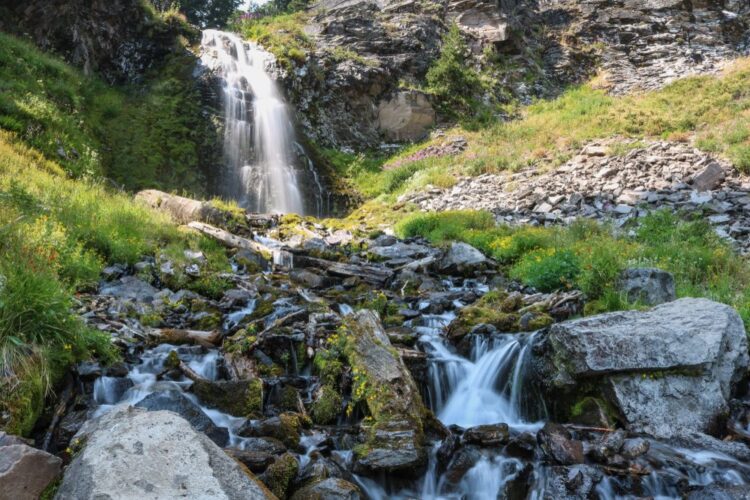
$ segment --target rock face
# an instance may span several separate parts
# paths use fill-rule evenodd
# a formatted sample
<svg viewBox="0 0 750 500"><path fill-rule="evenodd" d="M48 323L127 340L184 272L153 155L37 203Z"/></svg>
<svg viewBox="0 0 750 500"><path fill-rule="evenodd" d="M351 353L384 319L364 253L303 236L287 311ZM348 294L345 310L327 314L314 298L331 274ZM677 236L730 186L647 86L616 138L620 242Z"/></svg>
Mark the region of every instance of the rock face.
<svg viewBox="0 0 750 500"><path fill-rule="evenodd" d="M423 447L422 415L425 411L418 388L405 364L395 353L376 313L367 309L348 317L345 325L349 335L347 356L355 374L355 382L366 396L365 401L374 421L371 427L362 429L366 435L366 443L358 452L358 467L365 472L395 472L409 470L424 464L426 456Z"/></svg>
<svg viewBox="0 0 750 500"><path fill-rule="evenodd" d="M17 3L0 17L0 28L6 31L26 33L44 50L53 50L63 55L70 63L83 69L87 74L98 73L111 83L139 81L146 71L172 51L178 34L194 38L198 33L188 30L178 22L167 25L160 25L138 0L51 0L33 0L28 2Z"/></svg>
<svg viewBox="0 0 750 500"><path fill-rule="evenodd" d="M44 489L59 476L62 463L61 459L43 451L33 448L1 432L0 438L4 444L0 444L0 498L18 500L37 500Z"/></svg>
<svg viewBox="0 0 750 500"><path fill-rule="evenodd" d="M213 499L273 499L272 495L209 439L194 430L188 422L177 415L166 411L149 412L131 408L124 408L87 423L77 436L86 444L66 470L63 481L55 498L59 500L106 498L110 499L143 498L179 498L183 497Z"/></svg>
<svg viewBox="0 0 750 500"><path fill-rule="evenodd" d="M716 420L728 411L728 402L737 383L746 376L749 364L747 339L741 318L732 308L704 299L682 299L655 308L647 312L617 312L556 324L549 328L541 343L534 351L542 356L537 359L537 376L548 394L557 393L555 411L562 415L571 410L563 407L566 392L578 400L589 394L604 399L629 430L661 437L667 437L695 432L709 432Z"/></svg>
<svg viewBox="0 0 750 500"><path fill-rule="evenodd" d="M436 117L435 112L426 95L416 91L403 91L398 93L389 100L381 101L378 107L378 127L384 134L387 139L395 141L414 141L424 138L429 128L434 125Z"/></svg>

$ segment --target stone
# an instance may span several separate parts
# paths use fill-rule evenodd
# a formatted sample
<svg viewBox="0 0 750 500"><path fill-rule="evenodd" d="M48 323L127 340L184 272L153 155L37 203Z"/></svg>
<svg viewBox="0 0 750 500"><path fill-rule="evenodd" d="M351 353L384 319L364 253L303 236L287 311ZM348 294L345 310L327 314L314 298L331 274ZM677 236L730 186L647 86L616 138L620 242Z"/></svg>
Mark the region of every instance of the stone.
<svg viewBox="0 0 750 500"><path fill-rule="evenodd" d="M205 380L195 381L191 387L191 391L200 399L203 404L213 407L235 416L249 418L257 417L262 413L263 391L263 383L261 379L257 379L228 381L224 380L215 381Z"/></svg>
<svg viewBox="0 0 750 500"><path fill-rule="evenodd" d="M711 162L702 170L695 175L692 179L692 187L698 191L709 191L714 189L725 179L726 175L724 170L718 162Z"/></svg>
<svg viewBox="0 0 750 500"><path fill-rule="evenodd" d="M469 444L479 445L485 447L496 447L507 443L509 439L509 428L507 424L502 423L500 424L493 424L476 426L466 430L463 436L463 441Z"/></svg>
<svg viewBox="0 0 750 500"><path fill-rule="evenodd" d="M567 429L561 425L550 422L547 422L544 426L537 434L537 441L546 458L560 465L567 465L580 464L584 463L583 442L573 439Z"/></svg>
<svg viewBox="0 0 750 500"><path fill-rule="evenodd" d="M323 276L308 269L292 269L289 274L290 279L294 282L305 287L315 289L319 289L329 285L331 280Z"/></svg>
<svg viewBox="0 0 750 500"><path fill-rule="evenodd" d="M152 393L135 405L135 407L153 412L157 412L166 410L175 413L191 424L195 430L206 435L219 446L225 446L229 438L228 429L217 427L203 411L182 393L176 390L171 391L163 391Z"/></svg>
<svg viewBox="0 0 750 500"><path fill-rule="evenodd" d="M568 467L564 466L545 466L540 468L538 472L542 484L535 486L545 493L540 498L544 500L570 500L596 498L596 486L601 481L602 475L596 468L586 465L580 464Z"/></svg>
<svg viewBox="0 0 750 500"><path fill-rule="evenodd" d="M205 436L194 429L188 421L169 411L147 411L131 407L125 407L88 422L76 438L85 445L68 467L56 496L56 500L106 498L114 500L127 500L136 495L140 498L210 498L231 500L248 499L270 499L274 498L254 477Z"/></svg>
<svg viewBox="0 0 750 500"><path fill-rule="evenodd" d="M132 276L126 276L116 281L103 284L99 292L102 296L110 296L121 299L129 299L139 302L152 303L159 291L151 285L136 277Z"/></svg>
<svg viewBox="0 0 750 500"><path fill-rule="evenodd" d="M437 262L437 267L440 272L451 273L468 274L485 268L490 264L490 260L480 251L468 244L461 242L453 242L441 259Z"/></svg>
<svg viewBox="0 0 750 500"><path fill-rule="evenodd" d="M251 471L255 473L262 473L270 465L275 461L275 456L270 453L261 451L243 450L231 448L224 450L227 454L247 467Z"/></svg>
<svg viewBox="0 0 750 500"><path fill-rule="evenodd" d="M291 500L359 500L363 498L359 487L349 482L339 478L329 478L301 488L291 496Z"/></svg>
<svg viewBox="0 0 750 500"><path fill-rule="evenodd" d="M480 451L474 447L463 447L454 453L445 471L444 477L450 484L458 484L466 474L482 457L482 455Z"/></svg>
<svg viewBox="0 0 750 500"><path fill-rule="evenodd" d="M62 460L55 456L27 445L21 442L0 446L0 498L11 500L37 500L48 485L57 479L61 470ZM4 442L13 442L7 437L3 437Z"/></svg>
<svg viewBox="0 0 750 500"><path fill-rule="evenodd" d="M390 140L399 141L415 141L423 138L430 127L434 125L436 118L435 112L426 95L418 91L408 90L397 92L391 99L381 101L378 105L377 116L378 129Z"/></svg>
<svg viewBox="0 0 750 500"><path fill-rule="evenodd" d="M580 393L578 383L599 388L600 396L620 417L628 430L665 438L696 432L710 432L720 417L728 411L728 403L738 383L746 375L749 363L747 338L741 318L731 307L704 299L681 299L654 308L647 312L632 311L611 313L555 324L545 332L536 351L534 376L540 387L559 402ZM564 414L569 410L560 408L559 412Z"/></svg>
<svg viewBox="0 0 750 500"><path fill-rule="evenodd" d="M290 413L283 413L280 415L255 422L249 421L242 426L236 433L243 437L257 437L272 438L281 442L286 446L291 448L295 448L299 445L300 439L300 423L297 415Z"/></svg>
<svg viewBox="0 0 750 500"><path fill-rule="evenodd" d="M654 268L630 268L623 271L619 278L618 289L626 294L628 301L633 302L640 302L652 306L676 300L675 283L674 278L672 274L662 270Z"/></svg>

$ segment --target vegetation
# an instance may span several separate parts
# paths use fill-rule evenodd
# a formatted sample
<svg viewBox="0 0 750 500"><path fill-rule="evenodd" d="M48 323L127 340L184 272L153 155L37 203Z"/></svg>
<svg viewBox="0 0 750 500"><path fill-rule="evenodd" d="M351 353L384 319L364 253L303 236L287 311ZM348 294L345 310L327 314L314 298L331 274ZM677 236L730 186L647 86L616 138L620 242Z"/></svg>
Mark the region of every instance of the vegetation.
<svg viewBox="0 0 750 500"><path fill-rule="evenodd" d="M184 14L190 22L202 28L223 28L242 4L243 0L181 0L177 3L172 0L149 0L154 7L162 12L166 12L178 8L180 12Z"/></svg>
<svg viewBox="0 0 750 500"><path fill-rule="evenodd" d="M243 17L236 20L232 28L246 39L254 41L260 44L274 55L281 66L288 70L297 65L304 63L307 53L313 48L312 43L304 31L304 26L309 16L304 12L295 12L271 17Z"/></svg>
<svg viewBox="0 0 750 500"><path fill-rule="evenodd" d="M658 267L675 274L678 296L701 296L729 304L738 310L746 324L750 326L750 272L746 260L736 254L703 219L686 220L666 211L655 212L644 218L640 227L634 230L634 235L614 233L612 229L594 222L581 220L569 227L555 227L549 228L496 226L490 213L484 212L457 212L412 215L396 225L399 236L423 236L436 243L460 240L475 246L494 258L515 278L527 285L546 291L576 287L587 295L587 313L624 309L637 306L628 302L616 289L617 278L626 267Z"/></svg>

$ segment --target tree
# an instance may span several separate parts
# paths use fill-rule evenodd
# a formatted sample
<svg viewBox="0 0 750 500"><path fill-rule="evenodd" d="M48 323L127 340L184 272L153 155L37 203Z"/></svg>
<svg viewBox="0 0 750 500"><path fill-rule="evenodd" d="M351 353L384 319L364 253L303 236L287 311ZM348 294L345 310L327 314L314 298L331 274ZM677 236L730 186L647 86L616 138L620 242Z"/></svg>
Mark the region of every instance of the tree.
<svg viewBox="0 0 750 500"><path fill-rule="evenodd" d="M242 4L243 0L181 0L179 3L180 11L184 13L190 22L202 28L221 28L225 26L230 18Z"/></svg>

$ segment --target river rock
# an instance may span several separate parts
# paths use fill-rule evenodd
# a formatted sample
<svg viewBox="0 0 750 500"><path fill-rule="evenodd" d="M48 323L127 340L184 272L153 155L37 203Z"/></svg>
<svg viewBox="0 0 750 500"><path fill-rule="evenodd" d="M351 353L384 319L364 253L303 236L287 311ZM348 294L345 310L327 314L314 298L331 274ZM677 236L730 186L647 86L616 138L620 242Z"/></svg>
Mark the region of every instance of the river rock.
<svg viewBox="0 0 750 500"><path fill-rule="evenodd" d="M235 416L248 418L256 416L262 412L263 392L263 384L261 379L253 379L249 380L219 381L201 380L195 381L191 388L192 392L205 404Z"/></svg>
<svg viewBox="0 0 750 500"><path fill-rule="evenodd" d="M581 464L569 467L560 466L542 467L538 472L542 484L537 486L543 493L537 497L544 500L577 500L589 498L597 498L594 494L597 483L601 480L602 475L598 470L590 466Z"/></svg>
<svg viewBox="0 0 750 500"><path fill-rule="evenodd" d="M152 393L135 405L135 407L144 409L152 412L159 411L170 411L179 415L193 426L196 431L201 432L207 436L219 446L226 446L229 437L227 428L217 427L205 413L186 396L180 392L176 391L163 391Z"/></svg>
<svg viewBox="0 0 750 500"><path fill-rule="evenodd" d="M414 471L415 467L424 465L426 457L423 447L423 427L421 417L425 411L418 388L405 364L393 349L386 333L376 313L369 310L363 310L346 317L345 326L347 333L347 356L352 369L363 385L366 396L365 401L372 417L373 424L362 429L366 436L366 444L359 448L356 467L366 473Z"/></svg>
<svg viewBox="0 0 750 500"><path fill-rule="evenodd" d="M120 299L127 299L145 303L152 303L159 291L151 285L133 276L126 276L116 281L103 284L100 290L100 295L107 296L111 296Z"/></svg>
<svg viewBox="0 0 750 500"><path fill-rule="evenodd" d="M662 270L653 268L631 268L623 271L620 277L619 284L619 288L627 297L630 302L634 302L639 301L648 305L658 305L666 302L670 302L676 299L675 284L674 278L672 274Z"/></svg>
<svg viewBox="0 0 750 500"><path fill-rule="evenodd" d="M139 498L205 498L234 500L275 498L257 480L204 435L194 430L190 423L176 414L168 411L147 412L138 408L125 407L88 422L78 435L78 439L86 444L66 470L63 481L55 498L59 500L75 499L80 500L105 498L113 500Z"/></svg>
<svg viewBox="0 0 750 500"><path fill-rule="evenodd" d="M484 269L491 261L478 250L470 245L462 242L454 242L439 261L436 266L440 272L449 273L469 274L478 270Z"/></svg>
<svg viewBox="0 0 750 500"><path fill-rule="evenodd" d="M717 418L729 411L728 402L738 382L746 376L749 364L747 339L741 318L731 307L704 299L680 299L644 312L632 311L610 313L553 325L541 337L541 343L534 348L535 378L539 386L547 393L551 408L559 418L567 418L576 400L593 395L604 400L614 410L628 430L660 437L667 437L694 432L712 431Z"/></svg>
<svg viewBox="0 0 750 500"><path fill-rule="evenodd" d="M495 447L507 443L509 438L509 428L507 424L502 423L500 424L493 424L476 426L466 430L463 436L463 441L469 444L474 444L486 447Z"/></svg>
<svg viewBox="0 0 750 500"><path fill-rule="evenodd" d="M546 458L560 465L567 465L580 464L584 462L583 445L581 441L574 440L566 428L558 424L549 422L537 433L537 440Z"/></svg>
<svg viewBox="0 0 750 500"><path fill-rule="evenodd" d="M0 498L11 500L37 500L44 489L57 478L61 470L62 460L55 456L27 445L20 440L16 441L4 436L3 441L11 444L0 446Z"/></svg>
<svg viewBox="0 0 750 500"><path fill-rule="evenodd" d="M359 488L355 485L349 482L339 478L329 478L324 480L302 488L296 492L291 496L291 500L358 500L363 497Z"/></svg>
<svg viewBox="0 0 750 500"><path fill-rule="evenodd" d="M224 450L226 453L244 465L250 470L255 473L262 473L270 465L275 461L275 456L269 453L259 451L243 450L231 448Z"/></svg>

